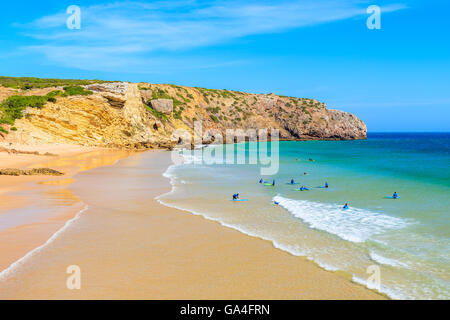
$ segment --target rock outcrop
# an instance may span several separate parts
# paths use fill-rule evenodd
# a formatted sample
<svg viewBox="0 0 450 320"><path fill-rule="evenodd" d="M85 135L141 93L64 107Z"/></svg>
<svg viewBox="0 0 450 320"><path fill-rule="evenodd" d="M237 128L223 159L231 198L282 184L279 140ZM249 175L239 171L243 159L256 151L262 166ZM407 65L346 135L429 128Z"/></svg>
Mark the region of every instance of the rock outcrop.
<svg viewBox="0 0 450 320"><path fill-rule="evenodd" d="M86 89L92 91L93 95L81 96L58 97L41 109L27 108L25 117L16 121L14 130L2 138L7 141L33 144L46 143L69 143L92 146L132 148L171 148L178 142L173 136L179 128L193 133L194 122L201 120L206 139L205 143L213 143L219 134L225 136L226 129L279 129L281 139L290 140L325 139L334 140L365 139L367 131L365 124L353 114L341 111L327 109L325 104L313 99L288 97L271 94L254 94L225 90L217 90L145 83L133 84L119 82L86 85ZM3 88L6 96L20 92ZM47 93L56 88L47 88Z"/></svg>
<svg viewBox="0 0 450 320"><path fill-rule="evenodd" d="M128 83L117 82L115 83L111 83L93 84L85 86L86 89L92 91L97 92L102 96L107 99L109 104L113 107L118 108L122 108L126 101L125 97L128 87Z"/></svg>
<svg viewBox="0 0 450 320"><path fill-rule="evenodd" d="M26 170L10 168L6 168L8 169L0 169L0 175L18 176L27 175L43 175L60 176L65 174L63 173L53 169L47 168L38 168Z"/></svg>
<svg viewBox="0 0 450 320"><path fill-rule="evenodd" d="M173 111L173 100L171 99L155 99L150 101L150 106L155 110L164 114L168 115L172 113Z"/></svg>

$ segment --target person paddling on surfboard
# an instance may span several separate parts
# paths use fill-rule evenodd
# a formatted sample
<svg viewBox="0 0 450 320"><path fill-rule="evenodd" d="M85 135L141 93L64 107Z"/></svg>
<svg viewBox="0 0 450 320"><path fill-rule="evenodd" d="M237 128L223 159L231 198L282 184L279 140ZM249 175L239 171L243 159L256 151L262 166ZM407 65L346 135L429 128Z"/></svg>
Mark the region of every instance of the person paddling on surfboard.
<svg viewBox="0 0 450 320"><path fill-rule="evenodd" d="M392 197L393 199L397 199L398 197L397 191L396 193L395 191Z"/></svg>
<svg viewBox="0 0 450 320"><path fill-rule="evenodd" d="M345 203L344 207L342 208L345 209L349 209L348 203Z"/></svg>

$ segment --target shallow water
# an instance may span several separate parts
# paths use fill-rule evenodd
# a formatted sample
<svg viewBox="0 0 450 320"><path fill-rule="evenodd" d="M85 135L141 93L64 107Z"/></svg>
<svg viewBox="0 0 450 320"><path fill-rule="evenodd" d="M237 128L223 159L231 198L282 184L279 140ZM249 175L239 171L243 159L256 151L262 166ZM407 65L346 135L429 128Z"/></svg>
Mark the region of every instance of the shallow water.
<svg viewBox="0 0 450 320"><path fill-rule="evenodd" d="M373 264L381 268L381 290L394 298L448 299L450 295L450 274L449 259L450 237L449 201L450 177L450 133L424 134L371 134L366 141L328 141L280 142L280 169L276 175L261 177L269 182L276 181L275 187L259 185L260 166L223 164L206 165L198 162L171 166L165 174L172 179L173 191L159 198L163 204L184 209L217 221L247 234L272 241L276 247L296 255L306 256L325 268L331 270L342 270L352 275L354 280L363 283L369 276L366 269ZM230 202L233 193L240 193L241 199L249 199L249 202ZM392 195L395 190L402 198L394 200L384 198ZM236 149L249 151L249 144L238 144ZM309 187L310 191L295 191L300 184ZM342 210L342 205L348 201L350 205L350 210ZM298 185L287 185L294 178ZM280 206L273 205L273 200L279 201ZM320 188L327 182L330 188ZM222 147L213 147L220 152Z"/></svg>

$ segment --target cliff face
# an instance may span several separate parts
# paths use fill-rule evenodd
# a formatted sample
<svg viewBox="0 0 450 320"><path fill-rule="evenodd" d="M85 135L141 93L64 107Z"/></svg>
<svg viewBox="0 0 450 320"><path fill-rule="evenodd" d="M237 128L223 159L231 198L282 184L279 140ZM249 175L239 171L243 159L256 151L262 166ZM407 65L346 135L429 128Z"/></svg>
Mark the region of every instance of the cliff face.
<svg viewBox="0 0 450 320"><path fill-rule="evenodd" d="M272 128L280 130L280 138L289 140L300 139L366 139L366 125L354 115L342 111L326 109L326 105L315 100L279 96L275 95L253 94L224 90L213 90L169 85L113 83L87 85L86 89L93 91L93 95L79 96L59 97L52 102L47 102L43 109L27 108L24 117L16 121L14 125L16 131L10 131L7 135L2 133L1 139L11 142L31 143L72 143L84 145L112 147L145 148L158 147L169 148L175 144L171 136L178 128L192 132L194 120L202 120L204 129L214 129L224 134L226 129L261 129ZM0 88L4 98L17 93L10 89Z"/></svg>

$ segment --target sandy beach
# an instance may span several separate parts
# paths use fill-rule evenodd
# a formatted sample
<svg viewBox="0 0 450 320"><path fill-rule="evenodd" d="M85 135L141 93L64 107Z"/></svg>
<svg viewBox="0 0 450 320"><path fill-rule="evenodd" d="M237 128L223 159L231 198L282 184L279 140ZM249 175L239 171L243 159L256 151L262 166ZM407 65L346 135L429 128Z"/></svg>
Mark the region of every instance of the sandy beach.
<svg viewBox="0 0 450 320"><path fill-rule="evenodd" d="M2 147L27 152L37 152L41 155L0 152L0 168L28 169L33 168L49 167L63 172L65 176L0 176L0 218L4 225L0 224L0 270L3 270L32 250L44 243L69 220L73 218L85 205L82 200L73 195L71 191L65 188L74 181L73 176L78 172L104 165L109 165L120 159L129 155L129 151L110 150L99 148L70 145L43 145L33 146L16 144L12 146L1 145ZM27 217L21 216L20 211L29 210L42 204L41 199L29 196L38 194L46 186L60 186L59 190L55 191L46 190L43 192L53 192L56 198L64 199L64 204L60 205L47 207L47 213L32 214ZM52 155L43 155L47 153Z"/></svg>
<svg viewBox="0 0 450 320"><path fill-rule="evenodd" d="M32 205L17 191L21 188L36 189L45 187L58 188L59 197L64 199L65 206L59 206L57 215L44 215L40 221L7 229L1 232L0 281L0 299L384 299L384 297L353 282L341 274L326 271L304 258L295 256L274 248L270 242L248 236L198 216L159 204L154 198L170 190L170 181L162 176L170 162L169 153L160 151L136 154L129 157L123 152L99 150L80 150L69 156L45 161L47 166L69 173L63 177L22 177L9 187L8 181L15 177L0 177L2 203L9 203L0 210L0 217L15 208ZM82 290L68 290L66 268L72 265L80 266L82 274ZM36 250L5 271L9 265L45 242L71 218L70 224L47 244ZM143 158L152 156L151 167L136 171ZM24 160L24 166L31 166Z"/></svg>

